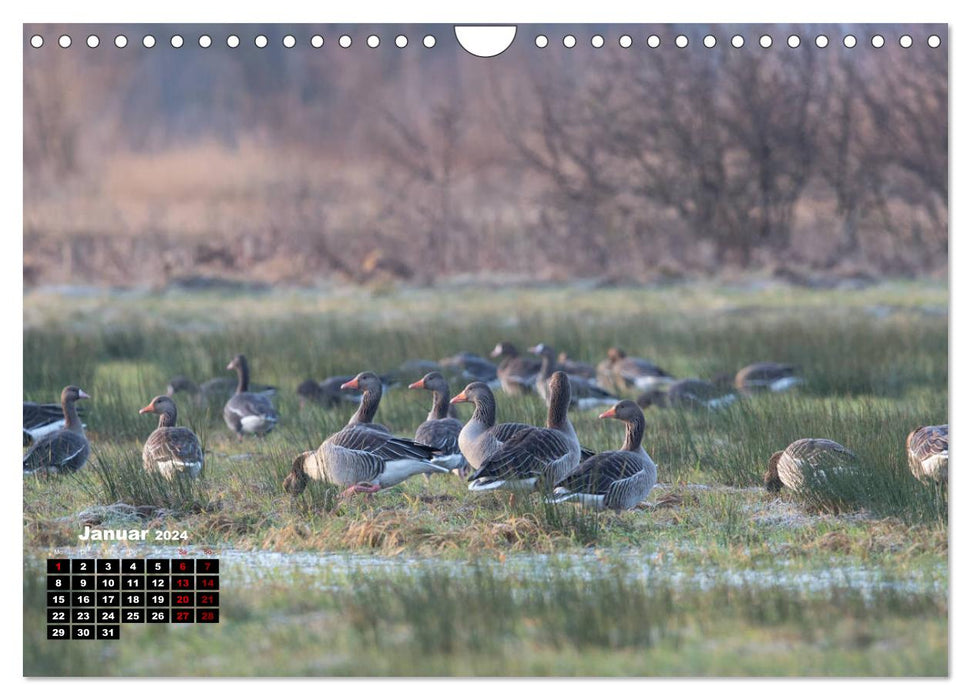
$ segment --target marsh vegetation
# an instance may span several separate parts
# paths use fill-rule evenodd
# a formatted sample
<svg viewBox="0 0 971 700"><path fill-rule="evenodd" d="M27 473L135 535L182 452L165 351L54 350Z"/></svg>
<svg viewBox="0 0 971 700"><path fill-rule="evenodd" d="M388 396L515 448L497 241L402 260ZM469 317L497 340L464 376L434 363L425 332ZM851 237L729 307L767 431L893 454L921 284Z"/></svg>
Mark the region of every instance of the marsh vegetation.
<svg viewBox="0 0 971 700"><path fill-rule="evenodd" d="M279 292L230 298L219 294L25 296L24 399L49 401L69 382L92 394L86 419L93 455L82 472L62 478L25 478L25 672L32 674L373 674L942 675L948 673L948 505L945 491L915 481L908 469L903 440L915 426L947 422L947 291L934 284L890 283L853 292L761 288L680 287L604 289L557 287L522 290L402 290L389 294ZM799 364L806 382L794 393L753 397L716 412L648 409L645 447L659 466L659 484L641 508L617 515L546 506L541 500L472 495L456 477L417 478L373 496L342 500L329 484L315 483L296 499L280 487L294 454L314 447L345 423L352 409L300 408L294 388L306 378L393 368L408 358L438 359L463 349L485 354L498 340L548 344L594 363L613 344L654 360L674 375L710 377L764 358ZM209 628L125 626L126 644L51 645L42 639L40 559L53 551L72 552L85 526L186 529L192 553L205 546L228 554L222 622ZM137 412L178 373L201 379L224 374L227 361L242 350L250 358L253 380L277 385L280 426L265 438L237 441L222 422L221 407L179 402L180 422L197 432L206 451L206 467L197 482L169 482L141 470L141 445L155 423ZM768 456L800 437L828 437L856 451L863 469L833 500L766 492L760 485ZM429 396L399 387L386 393L377 417L398 434L411 435L428 411ZM598 451L618 447L623 431L591 412L576 412L572 419L582 443ZM539 398L497 395L499 419L541 424L546 410ZM246 557L267 552L282 557L253 579ZM352 557L351 564L299 566L310 554Z"/></svg>

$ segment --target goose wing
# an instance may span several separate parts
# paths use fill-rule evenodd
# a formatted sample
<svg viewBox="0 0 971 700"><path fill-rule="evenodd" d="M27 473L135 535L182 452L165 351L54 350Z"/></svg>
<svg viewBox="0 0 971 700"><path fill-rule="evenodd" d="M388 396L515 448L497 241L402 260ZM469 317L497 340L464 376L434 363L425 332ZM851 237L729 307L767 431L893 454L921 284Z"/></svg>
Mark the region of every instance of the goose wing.
<svg viewBox="0 0 971 700"><path fill-rule="evenodd" d="M23 402L23 428L27 430L31 430L64 420L63 408L58 404L40 404L32 402Z"/></svg>
<svg viewBox="0 0 971 700"><path fill-rule="evenodd" d="M636 475L644 470L644 459L637 453L626 451L607 451L596 455L582 462L577 470L560 480L556 486L571 492L605 495L613 484Z"/></svg>
<svg viewBox="0 0 971 700"><path fill-rule="evenodd" d="M166 461L174 459L184 463L203 462L203 452L197 436L192 430L184 427L176 427L174 428L165 428L154 431L146 441L143 451L143 456L155 461Z"/></svg>
<svg viewBox="0 0 971 700"><path fill-rule="evenodd" d="M43 437L36 442L23 457L23 471L28 472L48 468L74 470L79 469L86 460L90 449L88 441L83 435L67 430L61 430Z"/></svg>
<svg viewBox="0 0 971 700"><path fill-rule="evenodd" d="M547 472L552 464L568 455L570 447L567 437L561 431L541 428L520 431L504 442L502 448L494 455L483 463L481 467L469 477L470 481L482 478L508 480L538 477Z"/></svg>
<svg viewBox="0 0 971 700"><path fill-rule="evenodd" d="M410 459L428 460L435 451L434 447L418 444L414 441L406 438L397 437L368 427L364 425L357 424L346 427L331 437L329 441L336 446L373 455L381 460Z"/></svg>
<svg viewBox="0 0 971 700"><path fill-rule="evenodd" d="M266 395L249 392L235 394L227 403L225 409L241 417L250 416L260 416L272 420L276 420L278 415L271 401Z"/></svg>
<svg viewBox="0 0 971 700"><path fill-rule="evenodd" d="M438 453L446 455L460 453L458 440L462 427L462 423L454 418L439 419L427 420L420 425L416 431L415 438L416 443L433 447Z"/></svg>

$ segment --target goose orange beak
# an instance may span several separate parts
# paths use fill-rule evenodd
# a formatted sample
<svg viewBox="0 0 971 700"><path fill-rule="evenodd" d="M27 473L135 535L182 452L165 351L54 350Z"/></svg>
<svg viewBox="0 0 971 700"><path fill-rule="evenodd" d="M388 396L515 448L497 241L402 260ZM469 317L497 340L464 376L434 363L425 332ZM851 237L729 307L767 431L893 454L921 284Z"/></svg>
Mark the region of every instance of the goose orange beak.
<svg viewBox="0 0 971 700"><path fill-rule="evenodd" d="M359 383L357 377L341 385L340 389L342 390L355 389L353 390L359 389Z"/></svg>
<svg viewBox="0 0 971 700"><path fill-rule="evenodd" d="M82 390L79 389L78 396L79 399L87 399L91 398L89 394L88 394Z"/></svg>
<svg viewBox="0 0 971 700"><path fill-rule="evenodd" d="M424 378L413 383L408 386L409 389L424 389L425 387L424 382Z"/></svg>
<svg viewBox="0 0 971 700"><path fill-rule="evenodd" d="M139 410L139 414L150 413L154 412L154 403L150 403L149 405Z"/></svg>
<svg viewBox="0 0 971 700"><path fill-rule="evenodd" d="M613 407L602 413L599 416L600 419L608 418L612 418L616 417L616 407Z"/></svg>
<svg viewBox="0 0 971 700"><path fill-rule="evenodd" d="M464 391L463 391L451 399L449 403L452 404L467 402L469 401L469 399Z"/></svg>

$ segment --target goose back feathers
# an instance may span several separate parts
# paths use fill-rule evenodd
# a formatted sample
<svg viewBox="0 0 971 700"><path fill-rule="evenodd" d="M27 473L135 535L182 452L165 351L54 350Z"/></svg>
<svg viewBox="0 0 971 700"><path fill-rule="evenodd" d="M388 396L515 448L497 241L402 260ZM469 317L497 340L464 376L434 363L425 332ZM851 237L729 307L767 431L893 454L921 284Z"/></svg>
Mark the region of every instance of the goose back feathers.
<svg viewBox="0 0 971 700"><path fill-rule="evenodd" d="M949 424L944 425L928 426L916 429L908 435L906 443L909 467L913 475L919 480L930 480L948 483L949 431Z"/></svg>
<svg viewBox="0 0 971 700"><path fill-rule="evenodd" d="M778 491L783 486L796 491L823 487L835 478L851 473L856 466L857 458L853 452L833 440L814 438L805 438L794 441L783 451L774 453L770 458L767 472L764 477L764 483L768 491Z"/></svg>

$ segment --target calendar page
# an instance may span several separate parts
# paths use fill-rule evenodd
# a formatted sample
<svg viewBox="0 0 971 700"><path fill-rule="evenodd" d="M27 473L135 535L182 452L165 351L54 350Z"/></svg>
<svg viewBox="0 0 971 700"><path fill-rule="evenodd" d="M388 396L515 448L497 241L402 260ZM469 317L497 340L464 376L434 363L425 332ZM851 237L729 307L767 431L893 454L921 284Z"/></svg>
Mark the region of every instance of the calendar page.
<svg viewBox="0 0 971 700"><path fill-rule="evenodd" d="M23 24L23 675L30 677L945 677L950 674L948 469L949 27L945 24L768 24L558 23L542 24Z"/></svg>

